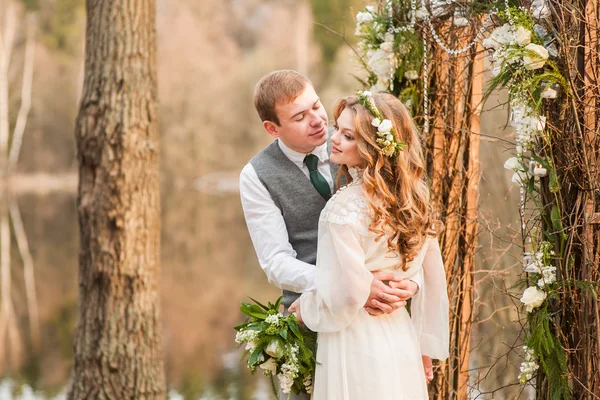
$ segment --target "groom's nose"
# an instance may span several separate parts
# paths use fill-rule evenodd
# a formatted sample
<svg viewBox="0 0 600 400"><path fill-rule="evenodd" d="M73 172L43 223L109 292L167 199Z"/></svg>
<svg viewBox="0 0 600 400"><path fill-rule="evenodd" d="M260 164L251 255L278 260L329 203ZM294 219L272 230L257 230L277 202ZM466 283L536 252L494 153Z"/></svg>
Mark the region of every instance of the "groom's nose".
<svg viewBox="0 0 600 400"><path fill-rule="evenodd" d="M311 126L315 127L319 126L323 124L323 121L319 113L313 111L310 115L311 117L311 118L310 122Z"/></svg>

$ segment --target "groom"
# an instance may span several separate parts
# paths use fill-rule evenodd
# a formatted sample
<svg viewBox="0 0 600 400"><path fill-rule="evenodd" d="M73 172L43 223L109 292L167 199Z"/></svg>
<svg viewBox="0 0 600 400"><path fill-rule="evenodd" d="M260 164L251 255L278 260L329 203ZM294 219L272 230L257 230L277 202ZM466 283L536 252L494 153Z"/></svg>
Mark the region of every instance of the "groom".
<svg viewBox="0 0 600 400"><path fill-rule="evenodd" d="M327 201L335 191L335 182L338 166L329 162L328 129L328 120L326 112L310 81L305 77L292 70L278 70L265 76L255 85L254 104L267 133L276 140L251 159L240 173L240 194L246 222L261 267L267 276L269 282L282 289L284 312L303 292L315 290L315 279L318 225L319 216ZM392 271L374 272L370 295L364 308L372 315L390 313L403 306L418 290L418 282L398 279ZM292 395L291 399L308 399L308 397L299 397Z"/></svg>

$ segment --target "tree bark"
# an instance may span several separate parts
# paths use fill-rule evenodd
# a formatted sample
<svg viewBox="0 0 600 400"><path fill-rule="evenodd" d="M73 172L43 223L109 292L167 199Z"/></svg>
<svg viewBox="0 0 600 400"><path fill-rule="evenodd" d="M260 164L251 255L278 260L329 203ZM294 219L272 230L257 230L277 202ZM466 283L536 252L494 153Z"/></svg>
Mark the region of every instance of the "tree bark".
<svg viewBox="0 0 600 400"><path fill-rule="evenodd" d="M434 379L429 388L429 398L439 400L453 398L464 399L468 397L470 374L469 365L471 345L470 341L473 314L474 288L473 274L474 268L474 253L477 242L477 199L479 176L479 143L482 82L483 57L474 49L464 55L452 56L434 44L430 50L432 71L429 83L431 114L434 123L427 143L428 172L432 179L432 202L444 227L440 240L448 284L450 308L450 357L445 362L438 362ZM440 36L453 38L449 46L461 49L473 39L473 32L463 31L460 35L455 32L456 28L447 24L438 26Z"/></svg>
<svg viewBox="0 0 600 400"><path fill-rule="evenodd" d="M159 143L156 105L157 101L155 8L154 0L125 1L105 0L87 0L85 79L75 133L79 166L78 213L80 229L79 277L80 302L77 331L75 341L75 364L68 399L152 399L165 398L165 387L158 290L160 222L159 173Z"/></svg>

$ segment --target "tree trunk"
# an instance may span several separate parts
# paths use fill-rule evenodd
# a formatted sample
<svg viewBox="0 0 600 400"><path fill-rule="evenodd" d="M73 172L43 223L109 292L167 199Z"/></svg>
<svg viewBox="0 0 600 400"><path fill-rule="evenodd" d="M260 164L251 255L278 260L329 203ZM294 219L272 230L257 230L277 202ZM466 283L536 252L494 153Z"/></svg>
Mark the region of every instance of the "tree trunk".
<svg viewBox="0 0 600 400"><path fill-rule="evenodd" d="M75 341L75 364L68 399L165 399L165 386L158 291L160 220L157 114L155 3L151 0L133 2L87 0L85 78L76 129L77 152L79 167L78 211L80 231L79 276L80 300L77 331Z"/></svg>
<svg viewBox="0 0 600 400"><path fill-rule="evenodd" d="M448 284L450 308L450 358L437 364L435 377L429 388L430 398L438 400L453 398L467 399L470 376L469 367L474 294L474 253L477 242L477 200L479 177L479 143L483 60L479 47L459 56L451 56L437 45L433 44L430 53L432 70L429 83L432 125L427 147L428 172L432 179L432 202L444 227L440 240ZM455 27L446 24L438 27L441 37L452 36L451 48L464 48L473 38L474 32L465 29L459 36ZM434 43L431 37L428 42Z"/></svg>

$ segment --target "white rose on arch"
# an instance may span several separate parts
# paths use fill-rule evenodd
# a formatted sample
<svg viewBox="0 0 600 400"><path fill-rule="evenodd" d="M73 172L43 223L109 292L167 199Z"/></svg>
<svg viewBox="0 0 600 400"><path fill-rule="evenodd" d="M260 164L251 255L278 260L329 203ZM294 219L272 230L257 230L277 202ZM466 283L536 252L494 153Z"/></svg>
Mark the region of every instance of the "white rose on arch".
<svg viewBox="0 0 600 400"><path fill-rule="evenodd" d="M533 309L538 307L542 305L543 301L545 300L547 296L545 292L533 286L526 289L523 294L520 300L526 307L526 311L529 312L533 311Z"/></svg>
<svg viewBox="0 0 600 400"><path fill-rule="evenodd" d="M370 70L377 76L382 77L389 78L392 74L394 70L390 57L390 54L381 49L379 49L371 54L367 64Z"/></svg>
<svg viewBox="0 0 600 400"><path fill-rule="evenodd" d="M523 56L523 60L525 68L529 70L533 70L541 68L545 65L545 63L549 56L548 50L542 46L532 43L531 43L524 47L528 52Z"/></svg>
<svg viewBox="0 0 600 400"><path fill-rule="evenodd" d="M523 168L521 163L518 159L517 157L512 157L508 159L507 159L505 163L504 164L504 168L507 169L515 171L521 170Z"/></svg>
<svg viewBox="0 0 600 400"><path fill-rule="evenodd" d="M518 26L515 35L516 40L519 46L525 46L531 43L531 31L527 29L522 26Z"/></svg>

